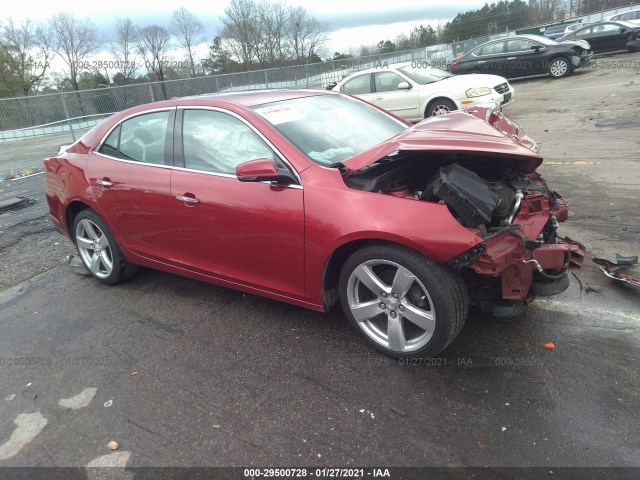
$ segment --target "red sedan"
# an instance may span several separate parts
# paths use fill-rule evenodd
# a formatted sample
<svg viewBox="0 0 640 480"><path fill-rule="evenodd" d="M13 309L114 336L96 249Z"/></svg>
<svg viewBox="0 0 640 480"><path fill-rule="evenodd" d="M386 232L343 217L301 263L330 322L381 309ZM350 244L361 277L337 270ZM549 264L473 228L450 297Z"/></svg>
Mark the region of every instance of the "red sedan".
<svg viewBox="0 0 640 480"><path fill-rule="evenodd" d="M214 95L180 99L139 106L112 116L55 157L45 159L45 190L52 220L75 244L84 263L98 281L111 285L130 278L141 266L167 271L322 311L340 302L349 321L373 347L394 357L434 355L446 348L462 328L470 304L498 315L522 315L534 294L556 294L567 288L569 261L580 261L585 249L580 244L557 235L558 223L567 219L567 203L534 171L543 160L535 153L537 145L495 107L479 107L424 121L414 126L363 101L333 92L295 90Z"/></svg>

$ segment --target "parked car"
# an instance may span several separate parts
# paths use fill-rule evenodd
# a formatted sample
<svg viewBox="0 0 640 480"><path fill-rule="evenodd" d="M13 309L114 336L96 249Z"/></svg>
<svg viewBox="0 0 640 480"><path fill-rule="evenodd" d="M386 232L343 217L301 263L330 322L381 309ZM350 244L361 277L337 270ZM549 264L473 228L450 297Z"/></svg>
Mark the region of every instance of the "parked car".
<svg viewBox="0 0 640 480"><path fill-rule="evenodd" d="M562 25L557 25L551 26L546 28L543 34L545 38L553 39L557 39L563 36L568 25L564 24Z"/></svg>
<svg viewBox="0 0 640 480"><path fill-rule="evenodd" d="M340 81L332 90L356 96L385 109L400 117L413 122L422 120L427 117L443 115L456 110L487 102L493 102L504 105L513 101L514 90L505 78L493 75L481 75L473 77L453 75L441 69L430 66L425 62L406 62L382 68L378 67L359 71Z"/></svg>
<svg viewBox="0 0 640 480"><path fill-rule="evenodd" d="M606 21L624 21L638 25L640 25L640 9L637 9L609 16L604 19Z"/></svg>
<svg viewBox="0 0 640 480"><path fill-rule="evenodd" d="M281 90L192 97L139 106L118 113L94 128L60 154L44 160L46 197L52 222L76 245L80 257L95 279L108 285L123 282L143 266L178 274L324 312L339 301L349 322L370 344L385 354L397 357L433 355L445 349L462 328L470 303L497 314L523 314L533 295L559 293L568 287L567 263L585 252L581 244L557 235L558 223L568 219L567 204L535 171L542 162L535 143L495 105L474 107L413 125L356 98L322 90ZM230 325L243 319L230 317Z"/></svg>
<svg viewBox="0 0 640 480"><path fill-rule="evenodd" d="M561 41L567 41L586 40L591 46L593 52L597 53L623 50L636 51L640 51L640 25L636 25L625 21L605 22L596 23L576 30L562 37Z"/></svg>
<svg viewBox="0 0 640 480"><path fill-rule="evenodd" d="M452 62L451 71L456 74L477 73L499 74L507 78L546 74L553 78L563 78L574 70L588 64L592 56L589 43L583 40L559 42L536 35L521 35L516 37L499 39L488 42L479 46Z"/></svg>

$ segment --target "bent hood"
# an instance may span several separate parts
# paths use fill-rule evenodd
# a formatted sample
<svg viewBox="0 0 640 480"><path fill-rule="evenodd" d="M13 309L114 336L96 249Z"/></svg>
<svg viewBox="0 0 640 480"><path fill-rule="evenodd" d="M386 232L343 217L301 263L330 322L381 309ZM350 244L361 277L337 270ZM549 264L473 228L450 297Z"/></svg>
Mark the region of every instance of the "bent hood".
<svg viewBox="0 0 640 480"><path fill-rule="evenodd" d="M493 104L472 107L463 111L456 111L443 116L429 118L409 128L403 132L372 148L341 162L350 170L359 170L385 157L404 152L414 152L418 151L460 153L508 157L514 161L514 168L526 172L534 171L542 162L542 158L537 154L540 145L528 137L518 125L503 115L501 108ZM425 155L427 162L430 157Z"/></svg>

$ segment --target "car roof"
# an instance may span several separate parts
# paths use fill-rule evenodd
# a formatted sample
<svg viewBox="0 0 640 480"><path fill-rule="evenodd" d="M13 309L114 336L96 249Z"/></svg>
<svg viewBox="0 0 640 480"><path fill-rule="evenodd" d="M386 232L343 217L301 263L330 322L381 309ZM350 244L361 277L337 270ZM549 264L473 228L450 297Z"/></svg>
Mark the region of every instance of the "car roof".
<svg viewBox="0 0 640 480"><path fill-rule="evenodd" d="M271 89L269 90L258 90L238 92L229 92L206 94L176 98L175 101L188 100L201 100L205 103L209 103L209 101L220 101L237 104L247 107L286 100L322 95L330 95L334 93L324 90L302 89Z"/></svg>

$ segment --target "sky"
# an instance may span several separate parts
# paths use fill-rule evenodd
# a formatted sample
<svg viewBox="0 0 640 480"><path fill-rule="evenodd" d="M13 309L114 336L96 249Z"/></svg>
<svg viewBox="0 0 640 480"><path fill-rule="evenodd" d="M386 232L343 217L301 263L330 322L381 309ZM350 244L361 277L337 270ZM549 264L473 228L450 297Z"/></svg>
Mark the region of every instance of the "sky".
<svg viewBox="0 0 640 480"><path fill-rule="evenodd" d="M345 52L363 45L372 45L383 39L392 39L401 33L409 33L415 26L430 24L435 27L439 21L451 20L458 12L481 7L486 2L482 0L454 0L436 5L424 0L401 0L397 2L386 0L284 0L289 5L302 6L319 19L328 23L332 28L327 47L329 55L336 51ZM221 15L228 2L204 2L200 0L183 0L179 3L160 0L110 0L106 2L89 2L85 0L66 0L62 2L38 2L37 9L33 2L6 2L2 8L2 17L17 20L28 18L39 21L44 21L51 16L62 11L73 13L78 17L93 20L106 42L110 41L116 19L128 17L136 24L142 26L154 23L168 27L172 11L182 6L197 15L206 28L208 37L212 38L219 32Z"/></svg>

